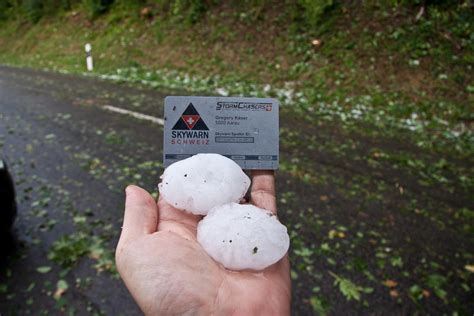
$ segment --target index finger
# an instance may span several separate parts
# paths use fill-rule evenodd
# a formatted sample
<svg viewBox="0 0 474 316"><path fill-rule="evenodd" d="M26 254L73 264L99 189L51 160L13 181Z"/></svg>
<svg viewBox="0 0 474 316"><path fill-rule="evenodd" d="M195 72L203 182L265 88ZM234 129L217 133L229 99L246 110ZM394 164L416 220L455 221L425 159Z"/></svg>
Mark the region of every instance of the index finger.
<svg viewBox="0 0 474 316"><path fill-rule="evenodd" d="M260 208L268 210L275 214L277 213L276 204L275 182L274 171L272 170L252 170L251 175L252 181L252 185L250 195L251 203Z"/></svg>

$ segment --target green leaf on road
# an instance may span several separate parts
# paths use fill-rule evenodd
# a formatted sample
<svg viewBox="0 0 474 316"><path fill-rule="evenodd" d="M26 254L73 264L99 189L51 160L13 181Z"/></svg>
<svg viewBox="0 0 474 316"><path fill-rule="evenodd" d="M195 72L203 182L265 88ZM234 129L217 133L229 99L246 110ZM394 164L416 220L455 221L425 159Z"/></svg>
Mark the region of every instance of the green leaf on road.
<svg viewBox="0 0 474 316"><path fill-rule="evenodd" d="M50 272L52 268L49 266L43 266L39 267L35 270L38 272L44 274L49 272L49 270Z"/></svg>
<svg viewBox="0 0 474 316"><path fill-rule="evenodd" d="M57 282L56 290L53 296L58 301L67 290L69 288L68 283L64 280L62 279Z"/></svg>
<svg viewBox="0 0 474 316"><path fill-rule="evenodd" d="M316 296L312 296L311 298L310 296L310 303L314 311L320 315L326 315L329 313L329 309L330 307L326 300L323 299Z"/></svg>
<svg viewBox="0 0 474 316"><path fill-rule="evenodd" d="M340 291L346 298L349 301L353 299L357 301L360 301L361 295L361 293L364 293L369 294L373 292L373 288L367 287L358 286L348 279L339 276L331 272L328 272L335 278L335 282L334 285L338 285Z"/></svg>

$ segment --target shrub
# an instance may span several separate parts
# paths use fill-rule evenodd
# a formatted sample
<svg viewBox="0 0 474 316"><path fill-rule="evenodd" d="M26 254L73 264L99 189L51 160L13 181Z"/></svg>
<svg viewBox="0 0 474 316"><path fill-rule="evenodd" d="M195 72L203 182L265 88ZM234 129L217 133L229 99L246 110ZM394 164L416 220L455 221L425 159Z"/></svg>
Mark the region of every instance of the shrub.
<svg viewBox="0 0 474 316"><path fill-rule="evenodd" d="M44 5L43 1L41 0L25 0L23 3L23 8L25 12L28 19L35 23L39 21L43 15Z"/></svg>
<svg viewBox="0 0 474 316"><path fill-rule="evenodd" d="M84 5L87 11L89 12L90 16L94 18L106 12L111 6L114 2L114 0L83 0Z"/></svg>
<svg viewBox="0 0 474 316"><path fill-rule="evenodd" d="M161 11L166 13L172 16L180 18L192 24L196 23L202 16L207 10L209 6L213 1L197 0L156 0L157 3Z"/></svg>
<svg viewBox="0 0 474 316"><path fill-rule="evenodd" d="M0 21L7 19L8 17L9 10L11 6L11 3L7 0L0 0Z"/></svg>
<svg viewBox="0 0 474 316"><path fill-rule="evenodd" d="M334 0L298 0L298 4L301 6L302 10L303 17L307 25L312 28L316 26L320 23L323 14L334 5Z"/></svg>

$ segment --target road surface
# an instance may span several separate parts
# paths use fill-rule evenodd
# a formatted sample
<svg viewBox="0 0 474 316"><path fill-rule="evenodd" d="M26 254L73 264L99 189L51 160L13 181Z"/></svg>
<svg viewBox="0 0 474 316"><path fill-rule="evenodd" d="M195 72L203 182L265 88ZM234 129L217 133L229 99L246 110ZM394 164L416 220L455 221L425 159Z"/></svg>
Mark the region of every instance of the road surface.
<svg viewBox="0 0 474 316"><path fill-rule="evenodd" d="M174 91L160 91L84 77L0 66L0 154L10 163L17 187L19 214L15 227L17 242L12 255L3 255L0 269L0 314L5 315L50 315L55 314L140 315L139 311L113 268L113 253L121 227L125 186L129 183L138 184L155 193L162 167L162 127L159 120L162 116L164 96L171 94L184 94ZM432 313L459 311L472 313L472 275L464 269L472 260L473 239L470 230L472 220L454 216L458 211L472 206L469 193L455 185L449 190L436 185L420 185L419 176L394 164L379 160L390 154L404 152L408 155L430 159L430 153L421 152L403 139L379 139L324 123L308 124L293 117L290 110L283 108L281 143L282 167L277 178L279 217L290 228L294 315L309 315L316 312L335 314L402 314L419 312Z"/></svg>

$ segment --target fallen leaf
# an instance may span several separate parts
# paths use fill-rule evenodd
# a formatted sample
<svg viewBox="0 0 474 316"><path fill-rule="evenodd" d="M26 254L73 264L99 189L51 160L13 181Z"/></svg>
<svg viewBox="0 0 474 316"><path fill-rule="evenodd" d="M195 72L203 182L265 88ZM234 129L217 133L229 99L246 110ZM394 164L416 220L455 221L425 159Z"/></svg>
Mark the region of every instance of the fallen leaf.
<svg viewBox="0 0 474 316"><path fill-rule="evenodd" d="M57 288L53 296L54 298L54 299L58 300L67 290L69 286L68 287L68 283L64 280L63 281L62 279L57 282Z"/></svg>
<svg viewBox="0 0 474 316"><path fill-rule="evenodd" d="M38 267L36 270L37 272L42 273L44 274L49 272L50 270L51 272L51 267L47 266L40 266L42 267Z"/></svg>
<svg viewBox="0 0 474 316"><path fill-rule="evenodd" d="M141 9L140 14L143 17L151 17L152 15L151 9L149 7L145 7Z"/></svg>
<svg viewBox="0 0 474 316"><path fill-rule="evenodd" d="M318 47L322 44L322 41L319 39L313 39L315 40L311 40L313 41L311 42L313 46Z"/></svg>
<svg viewBox="0 0 474 316"><path fill-rule="evenodd" d="M390 296L393 298L397 298L399 295L398 291L396 290L390 290Z"/></svg>
<svg viewBox="0 0 474 316"><path fill-rule="evenodd" d="M90 254L89 257L93 259L97 260L101 258L103 254L103 251L100 249L95 249L97 250L93 250Z"/></svg>
<svg viewBox="0 0 474 316"><path fill-rule="evenodd" d="M334 239L335 237L344 238L346 237L344 236L346 236L344 232L338 231L333 229L328 232L328 236L330 239Z"/></svg>
<svg viewBox="0 0 474 316"><path fill-rule="evenodd" d="M422 292L423 296L426 298L428 298L430 296L430 292L429 291L424 289Z"/></svg>
<svg viewBox="0 0 474 316"><path fill-rule="evenodd" d="M397 282L393 280L388 279L384 281L383 284L388 287L391 288L395 287L399 284Z"/></svg>
<svg viewBox="0 0 474 316"><path fill-rule="evenodd" d="M474 265L466 265L465 268L466 270L472 273L474 273Z"/></svg>

